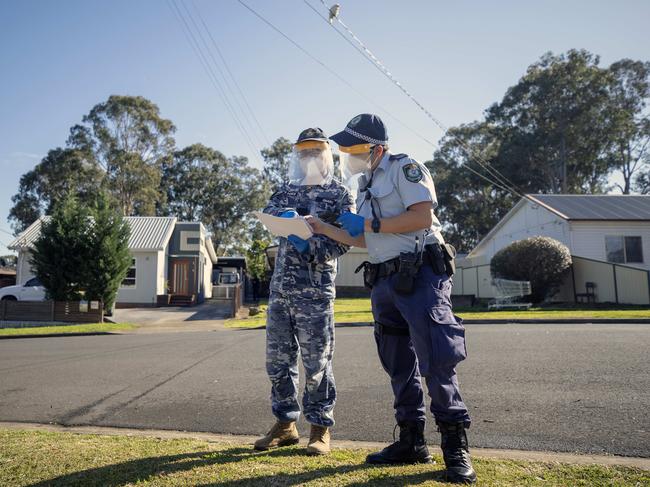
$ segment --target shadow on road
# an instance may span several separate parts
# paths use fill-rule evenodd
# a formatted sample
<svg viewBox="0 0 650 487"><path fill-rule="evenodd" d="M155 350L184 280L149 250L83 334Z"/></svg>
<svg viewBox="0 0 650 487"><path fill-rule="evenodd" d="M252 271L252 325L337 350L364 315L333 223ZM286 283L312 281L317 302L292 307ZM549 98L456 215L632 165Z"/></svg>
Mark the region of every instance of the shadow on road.
<svg viewBox="0 0 650 487"><path fill-rule="evenodd" d="M276 450L269 452L255 452L248 448L237 447L219 451L204 451L156 457L151 457L80 471L32 484L31 487L86 485L101 485L105 487L114 487L146 481L180 472L188 472L196 468L215 466L250 460L255 457L265 463L274 458L307 456L305 452L293 450ZM299 485L317 479L324 481L327 477L347 474L353 472L374 468L367 464L333 466L325 467L298 473L246 477L241 479L199 484L205 486L217 486L284 485L288 486ZM349 485L412 485L433 480L444 481L444 471L438 470L406 476L392 478L379 478Z"/></svg>

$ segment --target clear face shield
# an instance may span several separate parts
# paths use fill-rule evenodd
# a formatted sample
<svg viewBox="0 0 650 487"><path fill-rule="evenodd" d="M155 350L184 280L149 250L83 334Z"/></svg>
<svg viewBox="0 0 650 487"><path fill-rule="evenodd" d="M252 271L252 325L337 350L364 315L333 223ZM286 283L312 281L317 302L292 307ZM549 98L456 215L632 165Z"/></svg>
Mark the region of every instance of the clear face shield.
<svg viewBox="0 0 650 487"><path fill-rule="evenodd" d="M325 142L308 140L294 145L293 153L292 153L289 166L289 184L306 186L313 185L327 185L332 181L334 170L334 165L332 152L329 143Z"/></svg>
<svg viewBox="0 0 650 487"><path fill-rule="evenodd" d="M361 175L371 169L372 159L372 150L373 146L370 144L361 144L348 147L339 146L339 152L341 172L343 182L351 189L356 189L358 186L358 180Z"/></svg>

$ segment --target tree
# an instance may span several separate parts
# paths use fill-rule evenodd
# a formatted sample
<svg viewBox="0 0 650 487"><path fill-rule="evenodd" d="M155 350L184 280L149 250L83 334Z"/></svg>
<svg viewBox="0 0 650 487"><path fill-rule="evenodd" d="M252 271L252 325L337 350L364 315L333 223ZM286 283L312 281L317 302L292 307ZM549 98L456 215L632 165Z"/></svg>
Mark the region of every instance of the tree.
<svg viewBox="0 0 650 487"><path fill-rule="evenodd" d="M107 187L118 203L123 215L153 215L164 203L164 194L160 190L163 164L171 157L174 146L173 134L176 128L171 121L161 117L158 106L141 96L121 96L113 95L105 102L97 104L83 119L82 124L72 127L68 141L69 146L76 148L92 155L97 163L104 169Z"/></svg>
<svg viewBox="0 0 650 487"><path fill-rule="evenodd" d="M9 255L0 256L0 267L3 267L11 269L16 269L17 261L17 259L15 255L13 255L9 254Z"/></svg>
<svg viewBox="0 0 650 487"><path fill-rule="evenodd" d="M132 259L128 245L130 233L130 228L122 216L120 211L106 194L100 194L92 208L91 213L92 218L90 227L87 234L86 261L83 270L83 276L80 281L87 300L100 300L107 311L113 307L120 285L124 279L131 265Z"/></svg>
<svg viewBox="0 0 650 487"><path fill-rule="evenodd" d="M250 241L248 235L253 219L249 213L262 207L270 195L269 184L257 169L248 166L248 160L244 157L235 156L213 166L208 192L211 196L210 205L205 209L204 218L213 236L213 241L218 249L237 248Z"/></svg>
<svg viewBox="0 0 650 487"><path fill-rule="evenodd" d="M497 252L493 257L490 264L491 273L494 278L500 278L514 280L530 281L532 290L531 299L536 303L542 302L545 298L552 297L559 289L572 263L570 251L565 245L558 241L548 237L534 237L514 242Z"/></svg>
<svg viewBox="0 0 650 487"><path fill-rule="evenodd" d="M507 191L494 186L477 175L485 173L484 169L474 161L478 157L498 169L502 169L496 157L499 147L499 142L493 131L486 123L475 123L451 129L441 141L432 161L425 162L434 180L439 206L436 212L442 223L445 239L461 252L469 252L480 240L511 208L516 198ZM522 184L526 174L522 173L507 173L509 177ZM472 157L469 157L465 147L469 147Z"/></svg>
<svg viewBox="0 0 650 487"><path fill-rule="evenodd" d="M635 181L635 187L638 192L642 194L650 194L650 169L638 175Z"/></svg>
<svg viewBox="0 0 650 487"><path fill-rule="evenodd" d="M93 199L96 193L101 187L103 175L98 165L81 150L57 148L50 151L35 168L21 176L18 193L11 198L14 205L10 211L9 219L16 233L22 231L38 219L41 215L50 213L55 205L64 200L67 196L72 194L82 202L87 202Z"/></svg>
<svg viewBox="0 0 650 487"><path fill-rule="evenodd" d="M632 189L634 175L650 158L650 117L644 112L650 93L650 63L624 59L611 65L609 69L611 76L610 96L613 101L610 116L613 121L614 130L612 136L614 140L609 153L611 166L622 173L624 185L616 184L624 194L629 194Z"/></svg>
<svg viewBox="0 0 650 487"><path fill-rule="evenodd" d="M280 137L273 143L271 147L263 149L261 153L264 160L264 176L270 184L272 189L287 181L290 158L293 150L293 145L287 138Z"/></svg>
<svg viewBox="0 0 650 487"><path fill-rule="evenodd" d="M524 167L530 176L530 188L537 191L559 193L595 193L604 191L610 167L607 155L612 143L613 122L610 117L612 102L609 92L610 76L607 71L599 67L599 58L583 50L571 50L565 54L557 56L549 53L528 68L527 72L516 85L508 89L502 101L488 108L486 121L498 128L501 141L499 157L504 168Z"/></svg>
<svg viewBox="0 0 650 487"><path fill-rule="evenodd" d="M212 178L219 177L218 172L225 172L218 170L225 168L228 163L227 158L220 152L200 144L194 144L175 152L171 163L165 166L163 173L162 185L167 193L167 213L172 214L182 220L187 221L204 220L208 209L216 195L211 194L210 190L213 185ZM222 177L229 177L224 173Z"/></svg>
<svg viewBox="0 0 650 487"><path fill-rule="evenodd" d="M59 301L74 301L80 299L85 266L87 267L90 212L88 207L79 204L78 200L72 195L68 195L60 204L56 205L50 219L42 222L40 237L34 243L31 260L31 266L45 288L48 299Z"/></svg>
<svg viewBox="0 0 650 487"><path fill-rule="evenodd" d="M182 220L203 222L212 233L213 242L219 254L226 249L244 252L251 241L249 233L252 228L253 220L250 215L252 211L261 208L269 195L269 184L257 169L249 167L246 157L234 157L228 158L215 149L199 144L195 144L174 153L173 162L164 168L163 185L166 189L167 197L165 212Z"/></svg>
<svg viewBox="0 0 650 487"><path fill-rule="evenodd" d="M270 235L259 222L256 222L251 232L251 243L246 252L247 269L252 278L257 278L261 281L265 281L268 268L266 250L272 243L272 239Z"/></svg>
<svg viewBox="0 0 650 487"><path fill-rule="evenodd" d="M92 205L81 204L74 196L70 195L54 208L51 218L42 222L41 234L34 244L31 263L36 275L45 286L47 298L59 301L70 301L79 300L82 296L89 300L99 300L103 302L105 309L110 309L114 303L118 288L125 276L131 263L131 259L128 247L129 229L119 210L113 206L108 196L100 193Z"/></svg>

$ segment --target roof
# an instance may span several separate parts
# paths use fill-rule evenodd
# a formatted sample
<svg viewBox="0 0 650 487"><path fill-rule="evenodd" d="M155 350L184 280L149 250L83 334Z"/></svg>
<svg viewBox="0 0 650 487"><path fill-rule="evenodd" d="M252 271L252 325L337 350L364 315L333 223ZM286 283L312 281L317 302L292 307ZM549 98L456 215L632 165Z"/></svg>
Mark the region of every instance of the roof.
<svg viewBox="0 0 650 487"><path fill-rule="evenodd" d="M240 267L246 269L246 256L219 256L217 261L217 265L220 266L226 265Z"/></svg>
<svg viewBox="0 0 650 487"><path fill-rule="evenodd" d="M0 276L14 276L16 275L16 271L15 269L3 268L0 267Z"/></svg>
<svg viewBox="0 0 650 487"><path fill-rule="evenodd" d="M468 254L469 259L474 257L477 250L486 242L523 206L528 202L535 203L563 219L569 221L650 221L650 195L574 195L542 194L527 194L525 198L521 198L509 212L490 230Z"/></svg>
<svg viewBox="0 0 650 487"><path fill-rule="evenodd" d="M532 200L566 220L611 221L650 221L650 195L570 195L537 194L528 195Z"/></svg>
<svg viewBox="0 0 650 487"><path fill-rule="evenodd" d="M173 232L176 222L176 217L125 217L125 220L129 226L131 231L128 245L130 250L135 251L148 251L164 250ZM40 235L42 223L49 220L50 216L44 216L35 222L9 244L8 248L14 250L28 249L31 248Z"/></svg>

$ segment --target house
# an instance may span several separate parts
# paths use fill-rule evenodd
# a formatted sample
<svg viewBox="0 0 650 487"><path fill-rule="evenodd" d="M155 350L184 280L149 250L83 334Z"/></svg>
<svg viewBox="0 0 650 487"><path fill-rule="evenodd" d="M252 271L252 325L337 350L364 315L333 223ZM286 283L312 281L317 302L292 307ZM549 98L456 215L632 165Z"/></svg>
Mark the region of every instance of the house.
<svg viewBox="0 0 650 487"><path fill-rule="evenodd" d="M558 299L565 301L573 301L577 295L586 294L588 283L596 285L596 301L637 304L647 304L650 300L649 276L650 264L650 196L624 195L554 195L530 194L520 200L495 226L458 265L464 270L454 284L455 294L473 294L480 297L493 297L489 267L490 260L498 251L515 241L535 236L551 237L563 243L569 248L574 264L571 279L559 294Z"/></svg>
<svg viewBox="0 0 650 487"><path fill-rule="evenodd" d="M212 296L211 276L213 266L218 260L210 238L204 226L197 222L178 222L175 217L125 217L131 231L128 245L132 259L132 264L118 292L116 303L117 307L155 306L159 304L194 304ZM50 217L41 217L9 244L9 248L18 252L17 267L17 284L23 284L34 275L30 262L32 245L40 235L41 224Z"/></svg>

